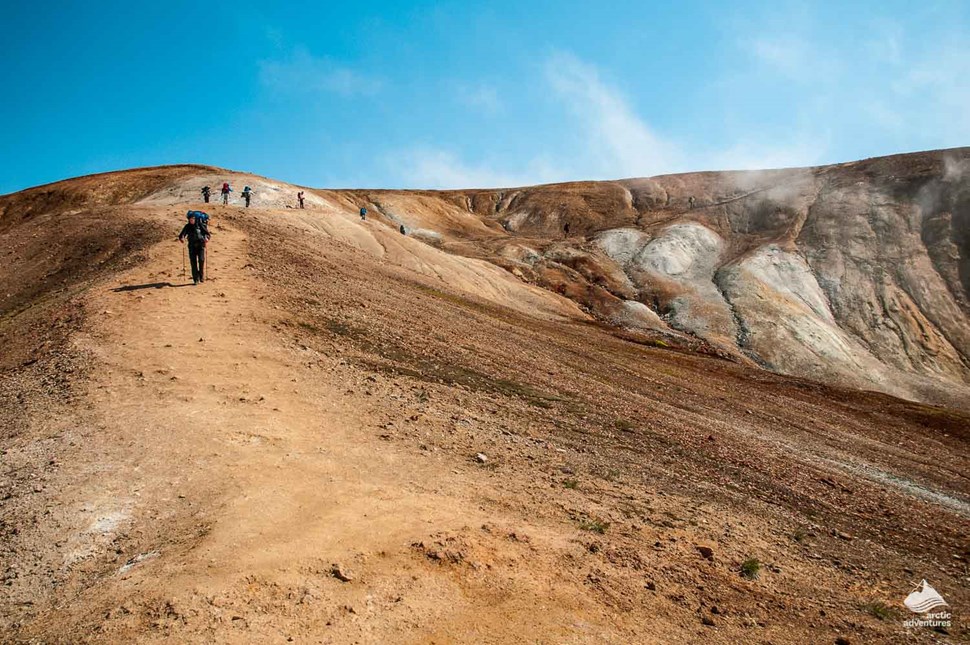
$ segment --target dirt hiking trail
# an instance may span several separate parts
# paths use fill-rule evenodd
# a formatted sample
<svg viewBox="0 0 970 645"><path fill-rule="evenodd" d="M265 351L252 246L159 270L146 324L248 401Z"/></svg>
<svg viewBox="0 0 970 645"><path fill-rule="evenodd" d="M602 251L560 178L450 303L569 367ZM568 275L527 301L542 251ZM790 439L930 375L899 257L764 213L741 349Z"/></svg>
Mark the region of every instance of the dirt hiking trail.
<svg viewBox="0 0 970 645"><path fill-rule="evenodd" d="M213 206L208 281L196 287L181 275L181 248L173 239L185 209L150 203L110 211L121 227L142 232L139 244L100 261L83 286L4 315L2 331L22 344L5 411L1 633L10 642L430 643L933 642L966 639L962 626L948 634L903 628L902 597L924 576L956 607L970 604L967 420L956 412L781 376L603 327L565 298L537 288L484 261L451 254L334 205L301 211ZM0 243L43 245L42 223ZM83 212L60 222L62 236L89 220Z"/></svg>
<svg viewBox="0 0 970 645"><path fill-rule="evenodd" d="M124 642L137 637L147 616L161 639L177 641L194 634L241 642L279 642L325 630L328 642L381 641L390 633L413 633L414 640L477 640L487 634L500 641L515 640L524 630L562 641L579 625L587 637L611 637L616 631L583 608L582 589L548 589L546 581L534 580L539 589L496 593L494 598L468 598L457 581L417 575L413 546L432 535L490 524L515 527L522 517L502 517L478 507L474 474L443 470L434 460L418 460L363 430L378 424L339 378L319 379L301 369L301 363L317 354L284 342L271 329L279 307L253 283L246 235L224 225L215 230L208 281L196 288L170 268L176 247L169 243L153 249L150 262L117 278L122 287L98 293L90 304L100 319L86 342L102 366L91 385L91 414L98 418L109 449L124 456L113 471L99 473L84 501L96 528L89 539L102 542L159 518L184 537L178 547L135 554L98 593L120 603L96 637ZM67 605L45 620L81 620L88 607Z"/></svg>

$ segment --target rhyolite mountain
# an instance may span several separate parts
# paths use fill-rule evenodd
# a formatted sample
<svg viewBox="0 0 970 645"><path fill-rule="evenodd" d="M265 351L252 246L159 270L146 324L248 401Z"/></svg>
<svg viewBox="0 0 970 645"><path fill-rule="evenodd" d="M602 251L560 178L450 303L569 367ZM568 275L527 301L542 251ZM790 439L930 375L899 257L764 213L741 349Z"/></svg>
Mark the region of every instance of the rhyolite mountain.
<svg viewBox="0 0 970 645"><path fill-rule="evenodd" d="M309 190L306 204L325 218L330 213L368 207L371 220L393 226L452 255L486 261L503 268L521 281L545 288L580 305L572 314L651 336L654 343L702 347L729 358L781 373L929 402L967 406L970 385L970 148L960 148L892 156L818 167L759 171L701 172L612 181L577 182L508 189L425 190ZM10 227L8 214L104 204L197 204L202 184L220 185L223 180L249 184L255 191L254 207L282 209L295 206L297 187L256 176L204 166L174 166L127 172L124 196L113 193L113 172L91 177L100 187L72 188L71 179L0 198L0 227ZM431 260L411 262L418 270L435 273Z"/></svg>
<svg viewBox="0 0 970 645"><path fill-rule="evenodd" d="M487 258L523 278L569 297L594 316L613 325L694 336L741 360L748 360L773 371L925 400L955 403L970 401L970 149L962 148L885 157L821 167L749 172L702 172L615 181L581 182L513 189L434 192L351 192L350 199L368 204L440 239L444 248ZM323 193L337 200L345 193Z"/></svg>

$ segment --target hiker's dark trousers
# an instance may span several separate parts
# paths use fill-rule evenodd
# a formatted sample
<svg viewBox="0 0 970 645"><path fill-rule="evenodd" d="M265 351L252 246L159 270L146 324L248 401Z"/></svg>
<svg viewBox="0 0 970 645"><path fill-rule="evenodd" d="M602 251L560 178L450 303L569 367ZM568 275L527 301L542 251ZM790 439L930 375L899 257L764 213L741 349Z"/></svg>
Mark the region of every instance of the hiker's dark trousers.
<svg viewBox="0 0 970 645"><path fill-rule="evenodd" d="M190 244L188 250L191 266L193 281L198 282L204 280L205 249L205 245L194 245Z"/></svg>

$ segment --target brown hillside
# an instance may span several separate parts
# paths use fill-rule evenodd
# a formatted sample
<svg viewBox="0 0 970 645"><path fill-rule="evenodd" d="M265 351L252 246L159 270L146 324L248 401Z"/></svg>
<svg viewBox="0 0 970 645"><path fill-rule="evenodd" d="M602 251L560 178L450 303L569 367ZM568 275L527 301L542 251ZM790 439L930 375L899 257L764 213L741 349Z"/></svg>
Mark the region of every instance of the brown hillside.
<svg viewBox="0 0 970 645"><path fill-rule="evenodd" d="M956 401L966 382L966 224L966 181L946 176L968 153L962 149L811 169L759 173L713 173L499 191L314 191L305 210L293 209L295 186L196 165L89 176L0 197L0 420L3 468L0 480L0 634L9 642L837 642L935 642L970 638L960 621L946 634L904 627L903 597L924 577L957 609L969 604L970 482L967 478L970 417ZM183 278L181 249L174 237L202 185L223 179L257 191L252 208L213 205L209 279L197 288ZM854 383L902 393L923 403L848 387Z"/></svg>

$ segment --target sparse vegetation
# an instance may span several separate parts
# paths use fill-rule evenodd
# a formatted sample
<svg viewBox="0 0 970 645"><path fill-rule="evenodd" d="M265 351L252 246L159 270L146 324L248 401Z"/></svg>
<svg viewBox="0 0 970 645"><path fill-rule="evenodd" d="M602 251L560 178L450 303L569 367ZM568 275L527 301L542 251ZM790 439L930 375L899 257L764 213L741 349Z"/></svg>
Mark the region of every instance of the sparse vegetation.
<svg viewBox="0 0 970 645"><path fill-rule="evenodd" d="M794 531L792 535L793 540L799 543L803 543L809 535L803 529L799 528Z"/></svg>
<svg viewBox="0 0 970 645"><path fill-rule="evenodd" d="M328 330L335 335L355 339L365 338L368 335L363 330L345 322L331 318L325 318L323 322Z"/></svg>
<svg viewBox="0 0 970 645"><path fill-rule="evenodd" d="M614 422L614 427L619 430L625 432L633 432L635 428L634 424L630 421L626 419L621 418L617 418Z"/></svg>
<svg viewBox="0 0 970 645"><path fill-rule="evenodd" d="M605 534L609 526L609 523L597 518L589 518L581 520L580 527L583 530L593 532L600 534Z"/></svg>
<svg viewBox="0 0 970 645"><path fill-rule="evenodd" d="M303 321L300 321L296 324L301 328L314 334L322 334L323 332L319 327L311 323Z"/></svg>
<svg viewBox="0 0 970 645"><path fill-rule="evenodd" d="M896 611L882 602L873 600L867 603L862 606L862 610L880 620L889 620L896 616Z"/></svg>
<svg viewBox="0 0 970 645"><path fill-rule="evenodd" d="M563 481L563 486L568 489L574 489L572 490L578 489L579 485L578 480L574 479L567 479Z"/></svg>
<svg viewBox="0 0 970 645"><path fill-rule="evenodd" d="M760 561L756 558L750 558L741 563L741 575L750 580L756 579L760 575L761 565Z"/></svg>
<svg viewBox="0 0 970 645"><path fill-rule="evenodd" d="M620 477L621 473L619 470L614 468L615 469L610 469L602 473L602 478L608 482L612 482L616 480Z"/></svg>

